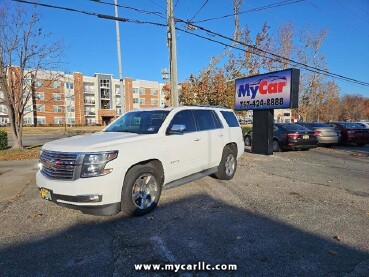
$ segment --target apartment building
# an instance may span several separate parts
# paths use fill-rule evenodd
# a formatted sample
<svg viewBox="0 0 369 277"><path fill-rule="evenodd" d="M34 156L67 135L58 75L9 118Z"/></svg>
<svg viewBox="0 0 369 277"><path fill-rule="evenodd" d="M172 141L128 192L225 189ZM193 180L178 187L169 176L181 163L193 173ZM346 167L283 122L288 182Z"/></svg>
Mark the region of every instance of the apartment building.
<svg viewBox="0 0 369 277"><path fill-rule="evenodd" d="M122 114L122 96L125 95L125 110L127 111L139 108L145 108L165 106L166 102L163 88L164 84L155 81L139 80L134 80L126 77L123 81L123 92L120 91L120 81L114 78L112 74L97 73L92 76L86 76L78 72L71 74L60 73L58 78L52 80L44 75L37 76L35 83L35 93L28 102L25 108L24 125L33 125L36 120L38 125L61 125L65 123L69 125L107 125L114 119ZM0 105L0 123L6 124L8 121L6 106Z"/></svg>

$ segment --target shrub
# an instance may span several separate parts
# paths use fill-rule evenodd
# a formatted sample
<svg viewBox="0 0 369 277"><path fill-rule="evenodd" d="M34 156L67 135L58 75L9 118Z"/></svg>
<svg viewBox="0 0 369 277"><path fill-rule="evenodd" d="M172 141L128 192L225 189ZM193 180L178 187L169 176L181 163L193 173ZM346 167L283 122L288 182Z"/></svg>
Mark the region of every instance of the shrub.
<svg viewBox="0 0 369 277"><path fill-rule="evenodd" d="M240 127L242 128L242 133L245 134L252 130L252 126L244 126Z"/></svg>
<svg viewBox="0 0 369 277"><path fill-rule="evenodd" d="M7 148L8 144L7 132L0 130L0 150L6 149Z"/></svg>

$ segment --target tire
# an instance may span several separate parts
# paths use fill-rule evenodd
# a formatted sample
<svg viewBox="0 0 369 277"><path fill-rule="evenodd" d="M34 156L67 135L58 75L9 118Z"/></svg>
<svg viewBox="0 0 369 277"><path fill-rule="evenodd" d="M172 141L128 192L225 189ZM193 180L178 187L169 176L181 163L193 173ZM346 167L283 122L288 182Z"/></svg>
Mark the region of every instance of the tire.
<svg viewBox="0 0 369 277"><path fill-rule="evenodd" d="M147 164L133 166L126 174L123 185L121 199L121 210L125 215L132 216L142 216L152 211L157 205L159 201L161 193L163 181L163 175L155 164L152 162Z"/></svg>
<svg viewBox="0 0 369 277"><path fill-rule="evenodd" d="M311 149L309 148L303 148L300 150L305 151L309 151Z"/></svg>
<svg viewBox="0 0 369 277"><path fill-rule="evenodd" d="M251 146L251 138L248 136L246 136L245 139L245 146Z"/></svg>
<svg viewBox="0 0 369 277"><path fill-rule="evenodd" d="M280 144L278 140L276 139L274 139L273 142L273 152L280 152L281 150Z"/></svg>
<svg viewBox="0 0 369 277"><path fill-rule="evenodd" d="M220 179L221 180L229 180L233 178L237 168L237 157L233 150L228 146L226 146L223 151L222 158L220 164L219 164L217 173L215 174L216 178Z"/></svg>

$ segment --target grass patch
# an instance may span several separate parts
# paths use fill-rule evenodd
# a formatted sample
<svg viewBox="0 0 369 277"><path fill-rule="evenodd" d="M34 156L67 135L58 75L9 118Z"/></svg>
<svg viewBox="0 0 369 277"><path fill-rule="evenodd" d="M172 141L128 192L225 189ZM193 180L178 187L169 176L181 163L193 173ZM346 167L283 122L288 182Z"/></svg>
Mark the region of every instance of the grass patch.
<svg viewBox="0 0 369 277"><path fill-rule="evenodd" d="M10 149L2 150L0 152L0 161L5 161L24 160L37 159L39 158L39 154L41 150L41 146L38 146L34 147L25 147L24 149L20 150L14 150Z"/></svg>
<svg viewBox="0 0 369 277"><path fill-rule="evenodd" d="M71 133L75 134L75 133L79 134L97 132L101 131L102 129L106 127L107 126L89 126L75 127L71 127L67 126L66 130L66 132L64 127L23 127L23 134L58 134ZM9 137L11 133L10 127L2 127L4 128L0 128L0 130L3 130L7 132Z"/></svg>

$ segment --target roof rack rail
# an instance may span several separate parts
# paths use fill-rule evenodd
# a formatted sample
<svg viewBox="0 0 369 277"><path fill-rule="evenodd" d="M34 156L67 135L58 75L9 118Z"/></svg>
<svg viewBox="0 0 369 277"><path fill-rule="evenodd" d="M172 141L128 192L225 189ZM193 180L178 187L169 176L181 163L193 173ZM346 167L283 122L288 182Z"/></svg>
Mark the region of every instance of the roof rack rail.
<svg viewBox="0 0 369 277"><path fill-rule="evenodd" d="M218 106L212 105L184 105L187 106L202 107L217 108L219 108L230 109L224 106L216 105Z"/></svg>

